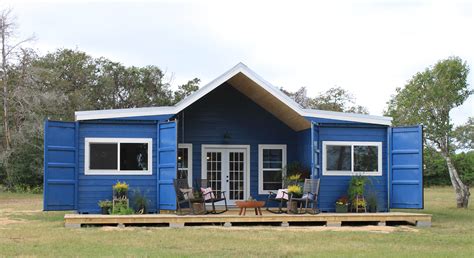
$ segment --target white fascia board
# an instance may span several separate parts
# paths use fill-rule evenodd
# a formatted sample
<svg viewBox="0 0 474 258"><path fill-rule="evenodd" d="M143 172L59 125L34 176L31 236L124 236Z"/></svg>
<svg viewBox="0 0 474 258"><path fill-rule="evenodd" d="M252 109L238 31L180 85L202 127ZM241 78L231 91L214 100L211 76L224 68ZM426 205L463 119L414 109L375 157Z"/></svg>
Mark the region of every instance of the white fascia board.
<svg viewBox="0 0 474 258"><path fill-rule="evenodd" d="M132 117L146 116L165 115L176 114L175 111L176 108L173 106L164 106L160 107L150 107L140 108L118 109L103 110L87 111L79 111L75 112L75 117L76 121L88 120L105 119L115 118Z"/></svg>
<svg viewBox="0 0 474 258"><path fill-rule="evenodd" d="M304 116L309 117L328 119L341 120L355 122L363 123L376 124L382 125L391 126L392 118L383 116L377 116L361 114L350 113L338 112L319 110L309 109L303 109Z"/></svg>

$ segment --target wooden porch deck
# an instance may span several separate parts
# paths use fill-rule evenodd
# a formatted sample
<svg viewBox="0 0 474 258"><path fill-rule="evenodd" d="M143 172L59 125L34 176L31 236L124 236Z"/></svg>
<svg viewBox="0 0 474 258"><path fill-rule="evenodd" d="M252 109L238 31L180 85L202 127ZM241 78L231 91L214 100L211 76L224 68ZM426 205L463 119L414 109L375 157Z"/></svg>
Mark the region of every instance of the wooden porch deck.
<svg viewBox="0 0 474 258"><path fill-rule="evenodd" d="M237 210L230 210L222 214L194 215L158 214L134 215L107 215L85 214L66 214L64 217L65 223L65 227L76 228L86 225L108 225L127 226L150 225L176 227L180 227L198 225L219 225L224 226L262 224L278 225L282 226L299 225L339 226L352 223L363 224L377 224L379 225L407 223L413 224L419 227L430 227L431 223L432 215L428 214L414 213L391 212L381 213L322 213L314 215L310 214L274 214L267 211L262 211L262 216L255 215L248 210L246 216L240 216Z"/></svg>

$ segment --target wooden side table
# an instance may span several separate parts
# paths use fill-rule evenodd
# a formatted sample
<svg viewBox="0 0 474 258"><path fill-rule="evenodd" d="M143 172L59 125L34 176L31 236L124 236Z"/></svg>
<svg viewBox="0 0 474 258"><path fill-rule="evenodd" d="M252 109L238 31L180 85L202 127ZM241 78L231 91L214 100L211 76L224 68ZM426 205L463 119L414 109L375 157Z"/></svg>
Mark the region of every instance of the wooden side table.
<svg viewBox="0 0 474 258"><path fill-rule="evenodd" d="M253 208L255 211L255 215L262 215L261 208L262 207L266 204L265 203L264 201L236 201L236 204L240 209L239 215L241 216L245 216L246 214L246 209L249 208Z"/></svg>

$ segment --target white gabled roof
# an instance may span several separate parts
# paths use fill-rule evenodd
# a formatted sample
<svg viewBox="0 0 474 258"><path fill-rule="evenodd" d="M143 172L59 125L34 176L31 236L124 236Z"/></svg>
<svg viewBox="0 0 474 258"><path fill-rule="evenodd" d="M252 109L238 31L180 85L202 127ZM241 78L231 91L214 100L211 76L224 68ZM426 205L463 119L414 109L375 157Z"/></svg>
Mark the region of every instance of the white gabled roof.
<svg viewBox="0 0 474 258"><path fill-rule="evenodd" d="M355 122L376 124L385 125L391 125L392 118L387 117L337 112L308 109L304 109L298 104L280 90L262 78L241 62L226 72L181 101L174 106L153 107L122 109L117 109L90 111L79 111L75 112L76 121L88 120L131 117L163 115L176 114L192 104L235 76L240 73L247 77L269 93L289 107L301 116L306 117L340 120Z"/></svg>

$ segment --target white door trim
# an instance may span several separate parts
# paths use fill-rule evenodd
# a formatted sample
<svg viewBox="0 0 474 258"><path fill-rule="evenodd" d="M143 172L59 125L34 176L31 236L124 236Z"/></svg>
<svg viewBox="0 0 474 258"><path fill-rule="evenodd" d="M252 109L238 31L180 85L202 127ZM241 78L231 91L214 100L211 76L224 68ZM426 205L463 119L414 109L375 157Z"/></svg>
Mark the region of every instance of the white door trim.
<svg viewBox="0 0 474 258"><path fill-rule="evenodd" d="M184 148L188 150L188 161L187 159L188 165L188 169L187 167L188 175L188 185L191 187L193 187L193 163L192 165L193 157L193 148L192 144L188 143L178 143L178 149L180 148ZM178 168L178 172L180 169L181 168Z"/></svg>
<svg viewBox="0 0 474 258"><path fill-rule="evenodd" d="M250 145L226 145L206 144L202 144L201 147L201 178L203 179L207 179L206 163L207 163L205 152L205 151L214 149L218 149L220 150L224 149L228 150L237 149L243 149L245 150L246 162L245 166L246 170L246 174L244 188L245 186L244 196L244 200L248 199L250 196ZM226 197L228 197L228 193L226 193Z"/></svg>

